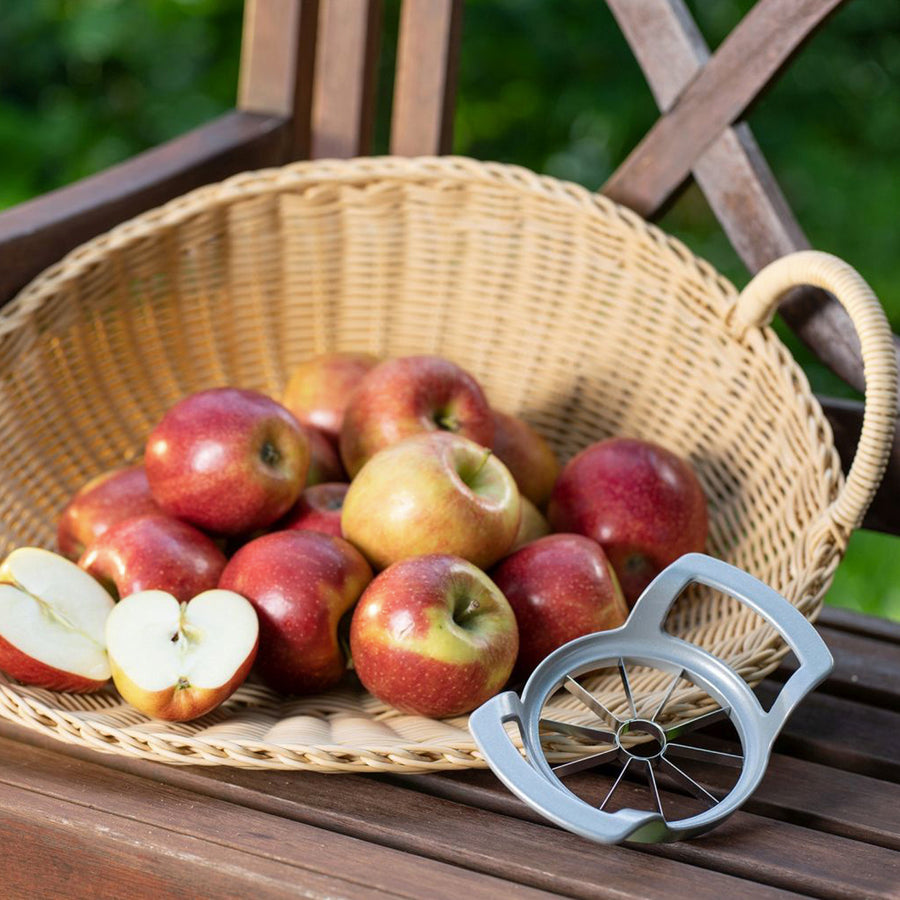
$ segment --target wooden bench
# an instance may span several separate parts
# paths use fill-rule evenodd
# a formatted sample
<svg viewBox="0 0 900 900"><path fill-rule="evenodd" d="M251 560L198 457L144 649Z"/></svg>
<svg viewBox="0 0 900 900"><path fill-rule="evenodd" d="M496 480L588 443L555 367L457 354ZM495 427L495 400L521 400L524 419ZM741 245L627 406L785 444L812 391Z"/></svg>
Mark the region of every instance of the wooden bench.
<svg viewBox="0 0 900 900"><path fill-rule="evenodd" d="M900 625L828 608L821 617L822 632L836 657L835 674L799 710L780 739L766 779L746 808L705 839L671 845L600 848L544 823L484 772L415 776L333 776L158 765L57 743L0 721L0 799L4 897L406 897L715 897L732 896L899 897L900 893ZM247 0L238 108L199 129L110 170L0 214L0 303L73 246L127 218L201 184L241 171L304 158L366 154L371 147L380 11L379 0ZM681 0L608 0L652 87L662 116L603 189L650 219L694 177L749 271L808 243L742 117L759 93L841 0L761 0L712 56ZM463 0L403 0L391 129L391 151L401 155L442 154L450 148ZM834 299L817 291L798 291L781 307L784 318L827 365L858 389L864 384L853 331ZM900 534L900 510L894 501L900 472L897 443L884 486L866 522L874 528ZM823 398L845 463L851 460L860 423L859 404ZM760 688L763 694L776 692L782 670ZM603 774L576 775L601 791Z"/></svg>

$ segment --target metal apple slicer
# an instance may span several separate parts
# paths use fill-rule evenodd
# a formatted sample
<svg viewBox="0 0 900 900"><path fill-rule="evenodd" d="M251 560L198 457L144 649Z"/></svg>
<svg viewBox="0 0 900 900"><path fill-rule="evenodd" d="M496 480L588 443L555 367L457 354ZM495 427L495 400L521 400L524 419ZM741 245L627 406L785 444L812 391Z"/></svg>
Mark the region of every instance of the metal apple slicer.
<svg viewBox="0 0 900 900"><path fill-rule="evenodd" d="M600 843L673 841L695 836L714 828L748 799L763 777L774 741L793 710L832 670L833 658L812 625L786 599L754 577L726 563L701 554L687 554L659 574L638 600L626 624L615 630L587 635L558 648L536 668L519 696L511 691L494 696L470 716L470 729L486 761L504 784L516 795L560 827ZM799 662L768 711L734 669L707 651L665 631L665 619L675 600L691 584L705 585L743 602L780 632ZM673 699L679 684L693 693L704 692L710 711L679 722ZM729 728L730 721L743 752L727 752L700 732L705 727ZM590 788L566 786L569 775L594 769L610 779L575 779L601 785L598 794L585 796ZM689 771L700 762L722 774L705 787ZM545 716L549 702L558 711L561 696L575 717L571 722ZM575 758L552 766L546 754L562 748ZM632 693L629 670L635 683L659 685L651 694ZM511 722L518 728L524 747L523 757L506 730ZM609 684L618 692L617 702L601 701L609 696ZM662 801L660 788L675 788ZM623 798L627 805L612 811Z"/></svg>

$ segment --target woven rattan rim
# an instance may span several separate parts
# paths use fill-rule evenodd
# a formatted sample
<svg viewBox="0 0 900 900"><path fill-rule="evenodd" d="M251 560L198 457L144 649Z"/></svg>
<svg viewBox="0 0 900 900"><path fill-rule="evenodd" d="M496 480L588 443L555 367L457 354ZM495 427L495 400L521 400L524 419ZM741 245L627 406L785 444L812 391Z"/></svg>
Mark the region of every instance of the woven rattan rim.
<svg viewBox="0 0 900 900"><path fill-rule="evenodd" d="M325 185L358 188L352 202L390 208L383 196L399 188L398 216L417 189L450 184L490 197L492 191L583 221L627 242L638 242L642 253L671 280L685 279L703 314L702 328L719 342L719 353L738 351L768 367L815 449L809 459L825 499L792 546L782 548L775 569L779 588L809 617L815 617L853 527L857 526L880 481L893 434L896 376L892 339L883 311L868 286L849 266L826 254L808 253L785 258L758 275L739 298L731 283L679 242L626 209L580 187L516 167L457 158L386 158L303 163L241 175L200 189L127 222L74 250L28 285L0 314L0 348L30 330L46 306L77 286L110 257L186 225L199 216L212 216L255 199L293 195L303 201ZM113 691L76 698L4 682L0 684L0 715L59 738L102 750L166 762L327 771L419 771L483 766L463 719L438 722L401 715L351 685L320 697L287 701L258 684L247 684L223 707L197 725L175 726L150 721L134 711L111 723L106 714L122 705ZM804 282L831 290L845 306L859 334L867 381L866 416L858 453L845 485L828 425L801 371L765 323L783 292ZM684 634L722 656L748 681L755 683L776 667L785 650L779 638L731 612L718 621L705 621L697 606L687 607L678 627ZM672 709L679 718L701 710L703 699L686 689ZM311 740L317 729L342 740ZM433 218L439 221L444 210L435 208Z"/></svg>

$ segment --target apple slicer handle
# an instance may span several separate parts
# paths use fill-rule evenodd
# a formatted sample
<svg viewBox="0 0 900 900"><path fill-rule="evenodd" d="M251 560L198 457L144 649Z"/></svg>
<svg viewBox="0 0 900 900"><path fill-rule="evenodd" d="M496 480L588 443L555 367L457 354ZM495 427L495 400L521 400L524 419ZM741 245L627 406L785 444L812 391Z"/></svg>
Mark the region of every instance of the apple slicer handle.
<svg viewBox="0 0 900 900"><path fill-rule="evenodd" d="M862 428L855 456L843 488L828 508L821 524L835 528L846 538L851 530L859 526L881 481L892 443L895 425L897 397L897 361L892 332L880 303L867 283L852 267L835 256L817 251L801 251L778 259L760 271L738 297L733 316L734 329L739 336L751 327L759 327L769 320L786 292L801 285L809 285L829 291L846 310L858 335L865 379L865 409Z"/></svg>
<svg viewBox="0 0 900 900"><path fill-rule="evenodd" d="M665 821L657 813L626 809L613 814L601 812L551 782L528 762L514 745L503 726L513 720L524 735L522 702L514 692L504 692L490 699L469 716L469 728L482 754L495 774L510 791L558 825L589 839L605 843L618 843L627 839L653 841L661 839L666 831Z"/></svg>
<svg viewBox="0 0 900 900"><path fill-rule="evenodd" d="M701 554L692 553L682 556L657 576L636 603L626 627L630 633L651 637L663 628L667 612L682 590L692 583L702 584L731 596L748 606L779 632L796 656L799 664L797 669L784 685L769 712L762 715L770 738L774 739L784 722L803 697L827 676L833 667L833 659L826 645L813 626L786 598L754 576L723 561Z"/></svg>

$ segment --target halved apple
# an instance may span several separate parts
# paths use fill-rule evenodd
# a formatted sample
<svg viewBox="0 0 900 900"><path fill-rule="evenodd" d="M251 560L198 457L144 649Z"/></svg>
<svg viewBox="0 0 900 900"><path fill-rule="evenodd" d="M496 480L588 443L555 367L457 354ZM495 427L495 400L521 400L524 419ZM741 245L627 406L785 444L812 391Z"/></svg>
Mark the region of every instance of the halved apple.
<svg viewBox="0 0 900 900"><path fill-rule="evenodd" d="M146 715L170 721L188 721L208 713L224 701L243 683L255 659L258 643L258 619L253 606L242 596L232 591L213 589L199 594L187 603L181 603L168 592L153 590L135 593L120 601L109 615L106 627L106 638L113 681L122 697Z"/></svg>
<svg viewBox="0 0 900 900"><path fill-rule="evenodd" d="M112 597L98 582L72 562L56 554L42 549L25 547L14 550L0 567L0 669L23 683L59 691L88 692L101 688L111 677L104 637L105 622L114 605Z"/></svg>

